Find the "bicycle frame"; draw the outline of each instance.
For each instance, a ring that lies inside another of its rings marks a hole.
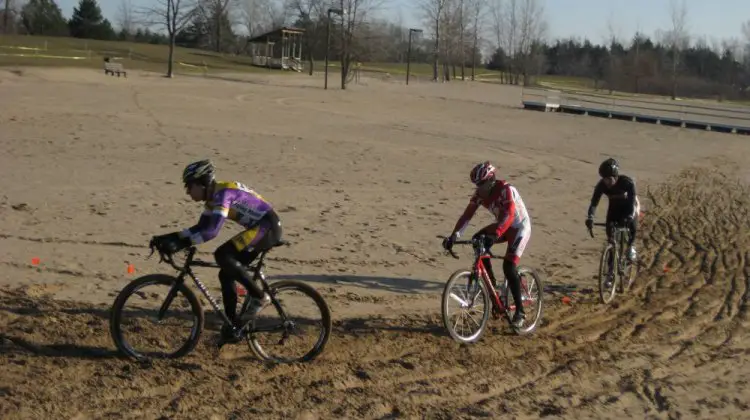
[[[159,311],[158,318],[161,319],[171,304],[178,291],[180,286],[184,285],[185,276],[192,278],[195,284],[201,292],[208,300],[212,307],[228,325],[233,325],[225,313],[220,307],[207,288],[192,270],[193,266],[213,268],[219,268],[218,264],[199,260],[194,260],[194,256],[197,251],[196,247],[190,247],[187,252],[187,257],[185,262],[182,267],[178,266],[174,261],[171,256],[160,252],[160,257],[162,262],[166,262],[179,272],[177,280],[168,293],[166,298]],[[264,265],[264,259],[269,250],[265,250],[260,253],[258,261],[254,266],[247,267],[254,272],[253,282],[260,280],[263,286],[263,290],[267,292],[269,287],[262,269]],[[248,294],[243,303],[240,313],[244,313],[250,301],[250,297]],[[272,298],[274,306],[278,306],[277,302]]]
[[[492,283],[491,278],[485,267],[485,262],[493,258],[497,258],[490,250],[485,248],[481,241],[475,243],[475,240],[467,240],[463,241],[455,241],[454,244],[470,244],[474,247],[475,259],[472,268],[472,276],[479,276],[492,296],[491,300],[493,308],[493,312],[496,317],[505,311],[506,315],[511,311],[514,310],[516,305],[509,305],[507,308],[502,301],[496,289]],[[456,258],[459,257],[451,251],[450,253]]]
[[[629,239],[630,231],[628,227],[615,222],[610,243],[614,245],[616,257],[617,257],[615,263],[618,274],[622,274],[624,266],[629,261],[626,261],[626,254],[627,242]],[[600,226],[606,229],[607,225],[606,223],[594,223],[595,226]],[[589,230],[591,237],[594,237],[592,230]]]
[[[491,292],[493,308],[497,313],[501,313],[506,310],[506,309],[498,294],[484,265],[485,261],[491,258],[489,255],[479,255],[475,260],[472,274],[476,276],[481,276],[482,280],[489,291]]]

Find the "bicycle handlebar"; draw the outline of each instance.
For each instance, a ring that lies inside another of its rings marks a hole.
[[[196,265],[200,266],[205,262],[199,261],[193,261],[193,257],[197,250],[195,246],[190,246],[187,250],[187,257],[184,264],[181,268],[174,262],[173,255],[165,252],[158,248],[154,243],[150,243],[149,245],[151,252],[148,256],[147,259],[151,257],[155,253],[153,252],[158,252],[160,258],[159,262],[166,262],[176,270],[178,271],[182,271],[191,265]]]
[[[165,262],[172,266],[176,271],[182,271],[191,266],[211,268],[221,268],[218,264],[214,262],[193,259],[197,250],[196,246],[191,246],[186,249],[187,257],[182,267],[178,266],[174,261],[171,254],[164,252],[156,247],[156,246],[153,242],[149,244],[151,252],[147,257],[147,259],[153,255],[155,251],[159,253],[160,258],[160,262]],[[291,244],[286,241],[280,241],[276,246],[287,246]]]
[[[474,246],[475,244],[475,240],[457,240],[453,242],[453,244],[464,245],[470,245]],[[447,252],[456,259],[457,259],[461,258],[451,249],[452,250],[446,250],[446,253]],[[487,248],[484,252],[492,258],[498,258],[488,249]],[[438,238],[442,239],[446,239],[447,237],[441,235],[437,235]]]
[[[606,223],[596,222],[598,223],[593,223],[593,226],[597,226],[606,227]],[[594,238],[594,236],[593,229],[589,228],[588,231],[591,237]]]
[[[601,222],[592,223],[594,224],[592,225],[595,226],[605,227],[608,225],[605,223]],[[619,224],[615,224],[614,228],[616,229],[614,230],[621,229],[626,229],[628,228],[624,226]],[[588,229],[589,233],[593,239],[594,236],[593,231],[593,230],[594,229]]]

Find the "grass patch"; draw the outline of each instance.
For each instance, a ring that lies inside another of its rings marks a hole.
[[[0,40],[0,66],[80,67],[84,68],[103,69],[103,57],[112,57],[123,64],[126,70],[142,70],[162,73],[166,73],[167,67],[168,47],[164,45],[157,45],[119,41],[105,41],[64,37],[55,37],[16,35],[1,35]],[[257,73],[270,71],[266,68],[253,66],[250,56],[223,54],[203,50],[175,47],[174,72],[188,74],[204,73],[249,72]],[[362,63],[362,72],[380,73],[406,77],[406,63]],[[413,76],[432,77],[432,63],[411,63],[410,71]],[[476,76],[484,78],[499,77],[499,73],[477,67]],[[340,66],[339,61],[329,61],[329,71],[337,72]],[[314,66],[315,72],[323,72],[325,61],[315,61]],[[471,67],[465,67],[466,78],[470,77]],[[273,71],[274,74],[289,74],[295,72],[281,71]],[[302,60],[306,68],[309,62]],[[305,68],[303,73],[310,70]]]
[[[166,73],[167,68],[168,46],[116,41],[105,41],[60,37],[50,37],[14,35],[12,36],[0,36],[0,66],[69,66],[89,68],[103,68],[103,57],[116,57],[127,70],[142,70]],[[176,47],[174,58],[174,73],[192,73],[203,72],[204,68],[211,72],[268,72],[268,69],[252,66],[251,57],[216,53],[208,51]],[[279,74],[289,73],[278,71]]]
[[[361,68],[363,72],[381,73],[402,76],[406,76],[406,63],[376,63],[363,63]],[[429,63],[410,63],[410,72],[412,76],[433,77],[433,65]],[[477,67],[474,74],[478,77],[499,77],[500,73],[488,70],[482,67]],[[325,65],[325,61],[315,61],[315,69],[322,71]],[[337,61],[329,63],[329,72],[331,68],[340,69],[340,62]],[[465,75],[467,79],[471,77],[471,67],[465,67]],[[457,67],[456,75],[460,78],[460,67]],[[442,67],[438,72],[442,75]],[[452,76],[452,65],[451,67],[451,78]]]

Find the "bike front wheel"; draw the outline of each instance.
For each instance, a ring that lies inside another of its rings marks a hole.
[[[204,325],[204,313],[196,296],[184,283],[169,275],[155,274],[144,276],[133,281],[124,288],[116,298],[112,307],[110,319],[110,334],[118,350],[125,355],[139,360],[151,358],[179,358],[191,352],[199,341]]]
[[[614,245],[608,243],[603,250],[601,256],[599,272],[599,289],[601,302],[605,304],[611,302],[615,295],[616,289],[616,280],[615,275],[617,268],[617,257]]]
[[[267,306],[252,320],[247,340],[252,351],[261,359],[277,363],[307,362],[316,358],[324,349],[329,339],[332,328],[332,322],[329,308],[323,297],[312,287],[300,281],[290,280],[272,283],[268,289],[273,302]]]
[[[483,334],[487,326],[492,304],[486,285],[479,279],[473,277],[471,271],[459,270],[451,275],[444,288],[442,299],[441,309],[444,326],[455,341],[465,344],[476,342]],[[456,311],[451,309],[452,305],[457,305]]]

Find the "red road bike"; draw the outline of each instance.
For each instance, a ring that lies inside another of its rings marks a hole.
[[[454,245],[472,245],[474,252],[474,262],[471,270],[460,269],[454,272],[450,277],[444,288],[441,308],[444,325],[453,339],[461,343],[472,343],[477,341],[485,331],[491,313],[495,320],[504,315],[508,323],[517,334],[527,334],[533,332],[539,325],[542,318],[543,284],[541,277],[535,269],[525,266],[518,266],[518,273],[521,280],[522,301],[527,317],[523,326],[519,328],[512,325],[512,316],[515,311],[515,304],[508,304],[513,300],[506,277],[499,289],[494,285],[485,266],[492,267],[489,263],[491,258],[498,259],[485,245],[486,241],[481,235],[474,239],[454,241]],[[452,302],[458,303],[458,314],[453,314],[449,307]],[[460,258],[452,251],[448,251],[455,259]]]

